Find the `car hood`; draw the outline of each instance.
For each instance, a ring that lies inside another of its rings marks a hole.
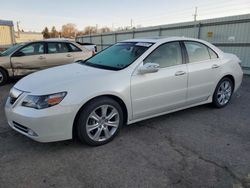
[[[22,91],[31,92],[35,94],[45,94],[50,92],[67,91],[71,87],[78,85],[92,84],[90,83],[97,79],[102,79],[102,77],[106,77],[115,71],[100,69],[80,64],[81,63],[72,63],[72,64],[56,67],[41,71],[31,74],[25,77],[18,82],[14,87]]]

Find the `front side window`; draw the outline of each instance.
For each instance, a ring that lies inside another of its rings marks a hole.
[[[49,42],[48,45],[48,52],[49,54],[58,53],[65,53],[70,52],[70,50],[67,45],[66,43],[58,42]]]
[[[182,59],[181,48],[179,42],[169,42],[171,43],[167,43],[160,46],[155,50],[144,60],[144,64],[147,63],[155,63],[159,64],[161,68],[178,65],[182,64]]]
[[[121,43],[118,43],[102,51],[96,55],[84,62],[84,64],[100,68],[114,70],[120,70],[130,65],[131,64],[145,52],[153,43],[137,42],[125,42]]]
[[[20,50],[19,49],[19,53],[20,53],[24,56],[35,55],[44,54],[44,43],[34,43],[30,44]]]
[[[25,45],[23,44],[19,44],[15,45],[2,52],[0,52],[0,56],[9,56],[10,55],[18,49],[22,47],[23,46]]]
[[[200,43],[196,42],[191,42],[192,41],[188,42],[184,42],[185,46],[186,47],[189,59],[189,61],[190,63],[202,61],[209,60],[210,58],[209,52],[208,51],[208,47]]]

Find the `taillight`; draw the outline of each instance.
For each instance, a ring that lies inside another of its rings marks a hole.
[[[95,51],[92,51],[92,56],[94,56],[96,54]]]

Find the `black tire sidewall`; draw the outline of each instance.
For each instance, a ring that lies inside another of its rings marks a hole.
[[[218,108],[222,108],[228,105],[231,99],[234,89],[233,83],[231,79],[226,77],[224,78],[222,78],[217,85],[213,95],[213,102],[214,106]],[[231,85],[231,89],[232,89],[231,95],[228,102],[226,104],[222,105],[218,102],[217,97],[218,90],[222,82],[223,82],[225,81],[229,81],[230,85]]]
[[[1,83],[0,81],[0,86],[4,85],[7,81],[8,79],[8,75],[4,69],[0,68],[0,71],[3,76],[3,79]]]
[[[77,124],[77,135],[81,142],[84,142],[92,146],[97,146],[105,144],[109,142],[114,139],[115,136],[117,135],[121,128],[123,124],[123,112],[121,107],[118,102],[108,97],[100,97],[89,102],[82,108],[78,117]],[[119,125],[115,133],[108,139],[104,141],[95,141],[90,138],[87,133],[86,126],[86,122],[89,115],[92,111],[102,105],[111,105],[116,108],[119,114],[119,116],[120,120]]]

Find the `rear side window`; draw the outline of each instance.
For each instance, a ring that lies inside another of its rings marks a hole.
[[[209,54],[211,59],[215,59],[218,58],[218,55],[212,50],[208,47]]]
[[[189,61],[190,63],[202,61],[208,60],[210,59],[210,55],[208,51],[208,47],[200,43],[196,42],[184,42],[185,46],[186,47],[189,59]]]
[[[49,54],[56,53],[65,53],[70,52],[70,50],[67,44],[66,43],[56,42],[51,42],[49,43],[48,44],[48,52]]]
[[[71,52],[81,52],[82,50],[73,44],[69,43],[68,44]]]

